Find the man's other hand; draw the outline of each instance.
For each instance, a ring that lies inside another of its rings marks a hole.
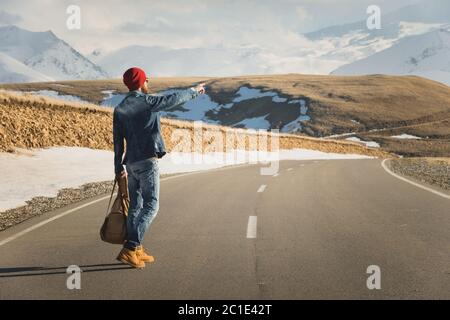
[[[199,84],[195,87],[193,88],[200,94],[204,94],[206,90],[205,87],[206,83],[201,83]]]
[[[127,177],[127,171],[125,170],[124,169],[121,173],[116,175],[117,181],[119,178],[123,178],[122,179]]]

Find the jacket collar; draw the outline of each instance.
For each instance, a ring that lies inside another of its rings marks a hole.
[[[143,95],[143,93],[139,90],[135,90],[128,92],[127,97],[132,95],[137,96]]]

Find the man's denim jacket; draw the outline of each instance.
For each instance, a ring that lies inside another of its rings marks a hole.
[[[122,102],[114,109],[113,120],[114,161],[115,173],[118,174],[124,170],[123,165],[128,163],[132,163],[153,157],[161,158],[166,154],[164,142],[161,135],[161,128],[159,111],[165,110],[188,101],[197,97],[199,93],[193,88],[185,90],[179,90],[167,95],[161,96],[146,94],[139,91],[133,91],[129,92]],[[126,141],[126,150],[125,157],[122,161],[124,150],[124,138]]]

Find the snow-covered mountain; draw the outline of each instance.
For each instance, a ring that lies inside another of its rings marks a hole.
[[[51,78],[34,70],[29,67],[5,54],[0,52],[0,83],[8,83],[31,82],[43,82],[52,81],[55,80]]]
[[[450,85],[450,26],[449,28],[437,30],[421,35],[408,37],[401,40],[395,45],[387,49],[366,58],[341,67],[334,71],[333,74],[346,75],[367,74],[371,74],[418,75],[433,79]]]
[[[0,78],[4,80],[11,79],[11,81],[22,79],[13,74],[19,74],[24,73],[23,81],[33,80],[34,81],[41,81],[41,77],[36,74],[40,74],[49,79],[60,80],[71,80],[92,79],[107,78],[107,73],[82,55],[65,42],[59,38],[50,31],[44,32],[33,32],[14,26],[5,26],[0,28],[0,52],[3,53],[2,60],[4,60],[3,65],[8,64],[10,68],[3,68],[0,74]],[[5,58],[5,55],[18,62],[21,66],[15,71],[14,67],[17,63],[12,64],[12,60]],[[24,66],[34,71],[34,72],[27,70]],[[8,74],[5,70],[10,70]]]
[[[401,8],[391,13],[385,14],[382,13],[381,19],[382,27],[380,30],[369,30],[366,25],[366,20],[362,20],[357,22],[342,25],[332,26],[313,32],[305,34],[307,38],[325,48],[322,53],[316,58],[320,59],[341,61],[343,65],[365,58],[373,54],[389,48],[405,37],[423,34],[440,28],[450,23],[450,1],[446,0],[425,0],[413,5]]]

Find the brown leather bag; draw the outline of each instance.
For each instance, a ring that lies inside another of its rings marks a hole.
[[[128,183],[127,178],[119,177],[115,179],[107,210],[107,215],[100,230],[100,236],[103,241],[108,243],[121,245],[125,242],[127,233],[126,222],[130,201],[128,191]],[[117,183],[118,183],[119,189],[110,211],[111,200]]]

